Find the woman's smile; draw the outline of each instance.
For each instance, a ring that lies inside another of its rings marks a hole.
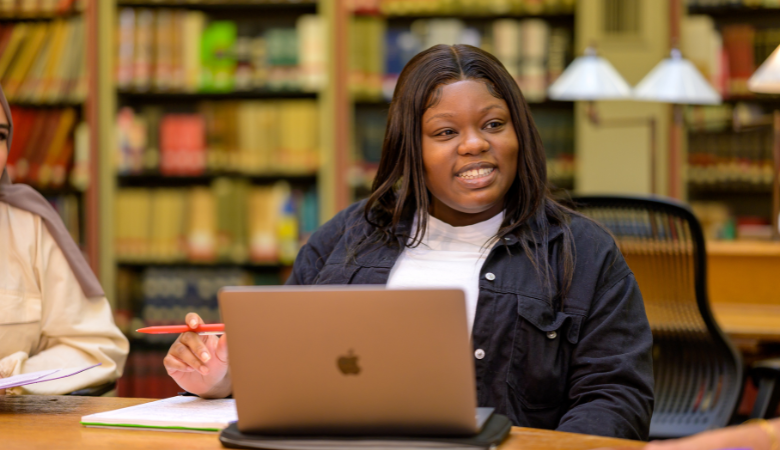
[[[471,163],[458,170],[455,175],[455,179],[468,189],[482,189],[492,184],[496,179],[498,173],[498,169],[494,164],[487,162],[481,162],[479,163]]]

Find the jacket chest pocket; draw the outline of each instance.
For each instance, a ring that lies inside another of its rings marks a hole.
[[[507,377],[507,381],[516,398],[525,410],[537,410],[558,407],[566,400],[570,355],[573,346],[577,344],[582,316],[553,310],[551,305],[544,300],[518,295],[518,311],[513,344],[511,360]]]

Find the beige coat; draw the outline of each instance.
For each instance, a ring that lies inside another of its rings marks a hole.
[[[63,254],[39,216],[0,202],[0,378],[48,369],[85,366],[98,363],[102,365],[72,377],[11,389],[9,393],[50,394],[61,394],[115,380],[121,375],[129,348],[128,341],[114,323],[106,297],[86,298]]]

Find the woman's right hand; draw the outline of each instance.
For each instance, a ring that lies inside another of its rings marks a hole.
[[[172,345],[164,360],[164,365],[168,373],[182,389],[205,398],[224,398],[231,394],[232,386],[228,369],[228,358],[227,339],[226,335],[219,336],[207,335],[201,336],[191,330],[180,335]],[[187,325],[192,329],[204,323],[197,313],[188,313],[185,319]]]

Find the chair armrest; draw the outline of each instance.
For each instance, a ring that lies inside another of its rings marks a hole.
[[[116,387],[116,382],[111,382],[85,388],[71,392],[65,395],[78,396],[101,396],[115,389]]]
[[[773,417],[777,409],[780,402],[780,358],[759,361],[753,364],[750,370],[750,375],[758,389],[758,393],[756,399],[750,418],[762,418],[767,419]]]

